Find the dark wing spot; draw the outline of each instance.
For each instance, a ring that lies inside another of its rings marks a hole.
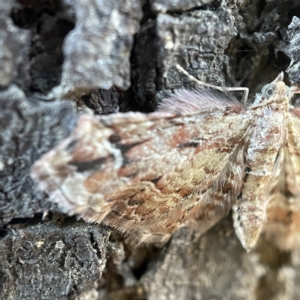
[[[274,163],[278,161],[277,160],[279,159],[279,152],[278,152],[276,157]]]
[[[148,140],[144,140],[142,141],[141,141],[133,143],[124,144],[116,143],[115,145],[119,150],[120,148],[120,150],[122,154],[126,154],[126,152],[127,152],[131,149],[137,146],[142,144]]]
[[[249,175],[252,170],[251,168],[247,166],[244,170],[245,172],[245,176],[243,181],[246,182],[247,182]]]
[[[158,177],[151,180],[150,181],[155,184],[163,177],[161,176]]]
[[[76,146],[77,146],[78,140],[74,140],[70,142],[66,147],[66,151],[71,152],[74,150],[75,150]]]
[[[143,199],[139,200],[129,199],[128,202],[128,206],[142,205],[145,201]]]
[[[180,149],[188,147],[193,147],[195,148],[199,146],[199,142],[187,142],[185,143],[179,144],[178,147]]]
[[[82,172],[92,170],[99,170],[101,166],[102,165],[106,162],[107,158],[106,156],[105,158],[101,158],[90,161],[78,162],[71,162],[70,165],[72,165],[76,167],[78,172]]]
[[[123,158],[123,163],[122,167],[123,167],[131,162],[126,155],[127,152],[131,149],[142,144],[147,141],[149,140],[147,139],[148,140],[143,140],[138,142],[132,143],[130,143],[122,144],[118,142],[114,143],[111,144],[114,144],[116,148],[120,150]]]
[[[248,165],[245,169],[245,173],[249,174],[251,171],[251,169]]]
[[[121,141],[121,137],[119,136],[115,133],[114,133],[109,137],[108,141],[109,139],[109,143],[110,142],[114,144],[117,143]]]

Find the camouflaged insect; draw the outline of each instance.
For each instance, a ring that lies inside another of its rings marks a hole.
[[[214,92],[208,90],[201,92],[183,90],[164,100],[157,112],[149,114],[135,113],[120,113],[99,117],[87,115],[81,115],[72,134],[57,147],[45,155],[33,166],[32,175],[39,183],[41,189],[49,193],[52,200],[56,202],[70,214],[77,214],[89,222],[102,222],[125,233],[135,243],[165,243],[178,227],[187,226],[202,233],[226,215],[232,209],[236,233],[246,251],[252,249],[257,242],[267,218],[275,220],[286,231],[290,230],[276,217],[276,201],[281,197],[290,197],[299,207],[300,182],[300,110],[296,109],[289,110],[289,101],[295,90],[284,85],[282,72],[274,81],[263,88],[262,95],[257,95],[254,103],[246,109],[241,103],[223,94]],[[266,231],[269,236],[275,236],[277,226]],[[287,199],[283,211],[291,209]],[[267,214],[267,204],[271,200],[272,204]]]

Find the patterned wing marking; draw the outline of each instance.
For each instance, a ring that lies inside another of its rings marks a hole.
[[[38,161],[33,167],[32,174],[40,183],[40,187],[51,194],[53,200],[71,214],[77,213],[87,221],[103,222],[128,234],[132,239],[145,242],[154,241],[166,241],[172,232],[182,225],[189,217],[196,216],[200,220],[201,202],[205,203],[204,207],[205,214],[214,216],[214,209],[218,210],[217,219],[226,214],[230,205],[222,202],[230,202],[237,192],[239,184],[234,178],[228,189],[232,195],[221,197],[227,183],[225,176],[236,177],[230,166],[235,160],[232,156],[241,156],[238,149],[251,119],[236,103],[223,103],[209,112],[202,112],[203,108],[200,104],[198,110],[194,108],[194,114],[175,115],[162,111],[147,115],[138,113],[118,114],[98,118],[87,116],[81,116],[72,135]],[[215,195],[215,200],[208,200],[213,190]],[[198,204],[198,213],[193,207]],[[206,216],[202,213],[204,223]]]

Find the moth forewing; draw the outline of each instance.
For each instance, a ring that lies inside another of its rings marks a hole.
[[[224,96],[205,91],[203,92],[179,92],[173,102],[173,107],[169,109],[170,102],[166,103],[158,112],[149,115],[139,114],[115,114],[104,117],[80,116],[76,127],[70,137],[35,163],[31,173],[40,183],[41,188],[51,194],[51,199],[58,202],[69,213],[76,213],[88,221],[103,222],[124,232],[135,240],[147,242],[160,239],[164,241],[176,229],[188,223],[188,219],[196,216],[203,231],[227,214],[236,196],[241,180],[232,168],[236,163],[235,157],[251,120],[245,113],[244,108],[236,101]],[[205,103],[209,98],[212,102],[210,107]]]

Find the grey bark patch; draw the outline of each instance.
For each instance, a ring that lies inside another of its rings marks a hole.
[[[36,184],[30,177],[30,169],[33,163],[43,154],[50,150],[62,140],[68,136],[76,123],[77,119],[71,102],[64,101],[47,103],[38,101],[28,101],[22,91],[15,86],[12,86],[7,89],[0,91],[0,104],[1,108],[0,113],[0,205],[1,209],[0,224],[4,224],[17,217],[32,217],[35,213],[42,212],[50,208],[55,206],[47,202],[45,194],[39,191]]]
[[[102,228],[98,225],[90,225],[79,222],[75,224],[71,222],[67,225],[59,226],[51,221],[46,223],[18,228],[18,225],[11,226],[6,235],[0,242],[0,256],[1,262],[0,266],[1,282],[1,299],[68,299],[73,298],[84,291],[89,290],[95,287],[95,283],[101,276],[106,264],[106,250],[109,234],[109,230]]]

